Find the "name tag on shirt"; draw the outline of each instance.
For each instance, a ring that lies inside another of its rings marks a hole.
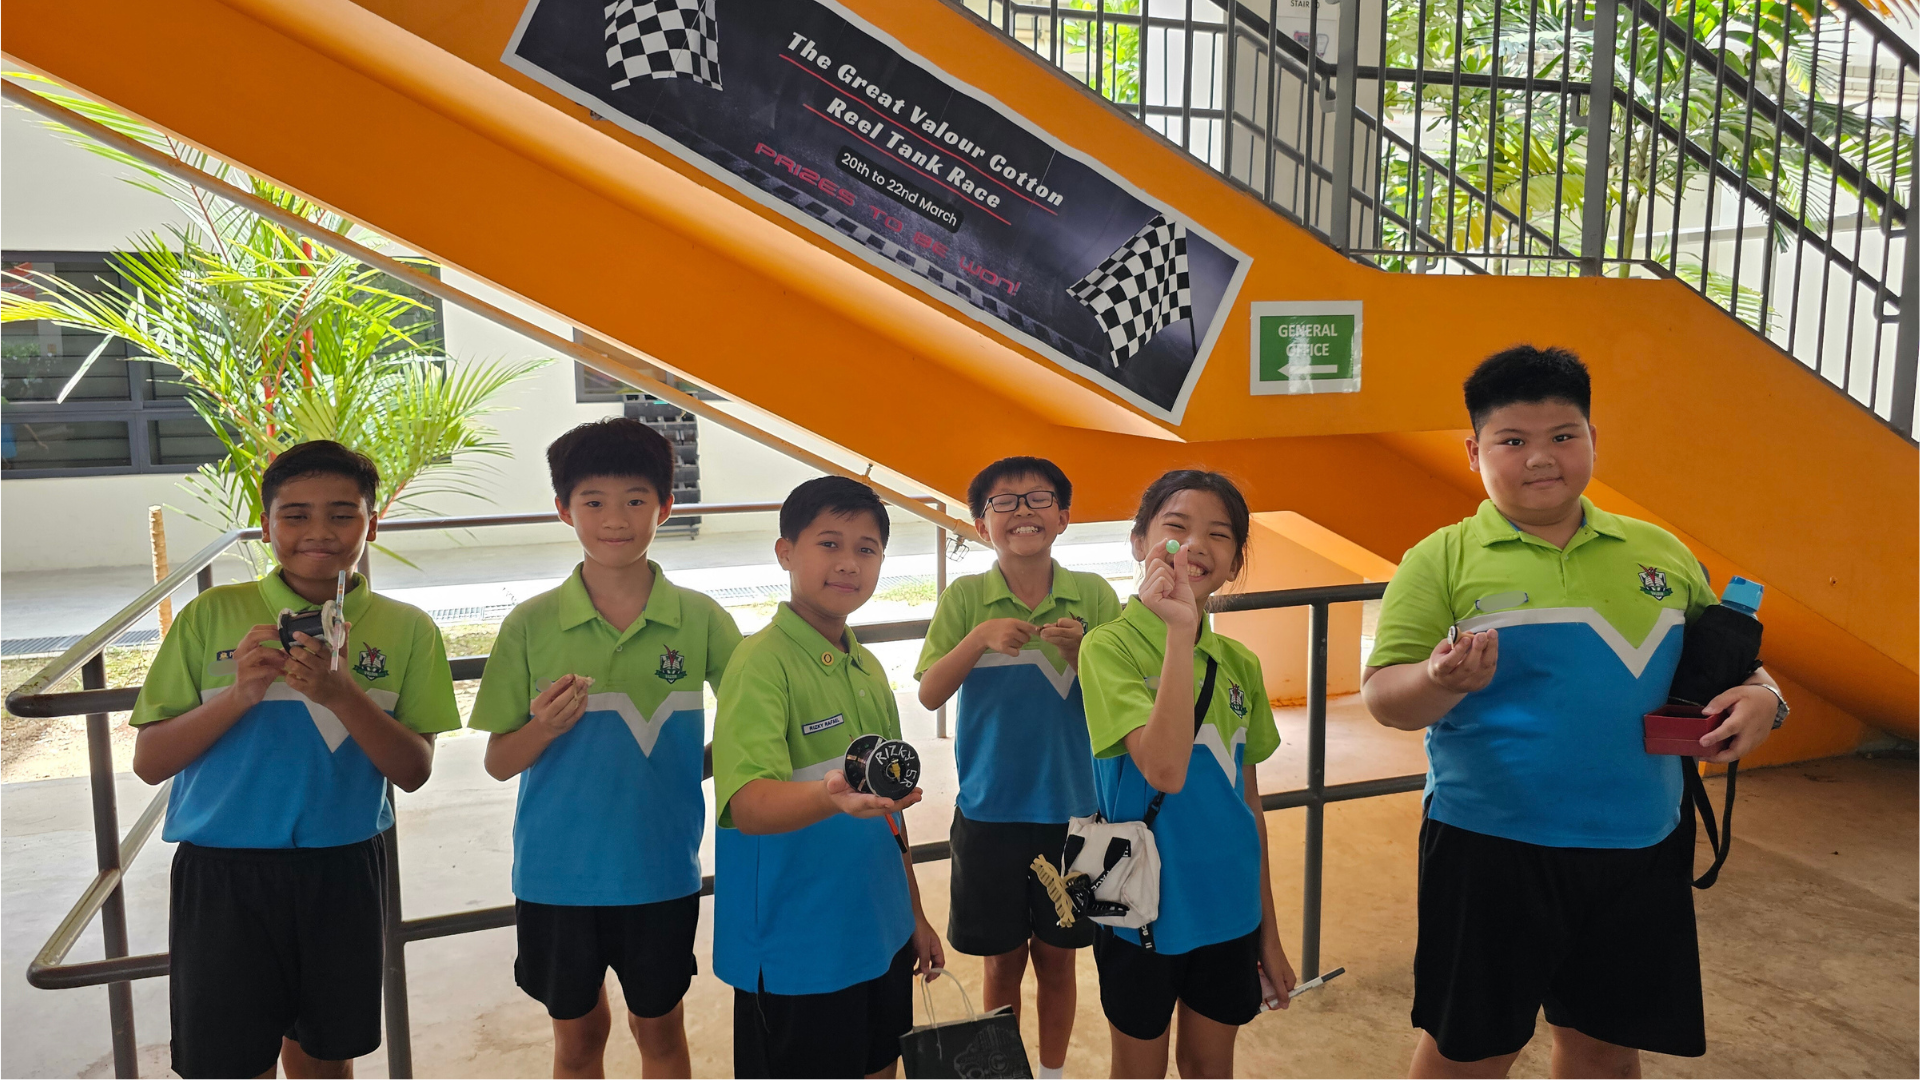
[[[802,730],[802,735],[810,735],[844,724],[844,714],[837,714],[826,719],[803,725]]]

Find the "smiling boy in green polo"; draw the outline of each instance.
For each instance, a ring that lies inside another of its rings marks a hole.
[[[737,1077],[892,1076],[900,1054],[900,1038],[912,1024],[911,979],[944,964],[939,938],[924,916],[899,814],[921,798],[918,787],[897,801],[849,789],[843,770],[850,742],[865,734],[900,739],[898,711],[886,672],[846,624],[871,595],[879,579],[889,528],[885,507],[869,487],[852,479],[828,476],[800,484],[782,504],[776,555],[790,576],[791,600],[780,605],[771,624],[741,644],[721,686],[713,739],[714,797],[719,816],[716,844],[714,965],[717,976],[734,988],[734,1066]]]
[[[170,876],[169,985],[173,1070],[183,1077],[274,1075],[277,1063],[298,1076],[349,1076],[353,1059],[379,1048],[384,935],[381,834],[394,822],[385,784],[413,792],[429,779],[435,733],[459,728],[451,678],[439,630],[425,612],[378,594],[352,569],[377,533],[377,470],[372,460],[334,441],[311,441],[282,450],[261,476],[262,535],[278,565],[260,580],[211,588],[184,607],[155,656],[130,721],[139,730],[132,770],[150,784],[172,779],[163,838],[178,844]],[[348,636],[337,666],[327,645],[304,634],[284,649],[276,622],[283,611],[308,612],[334,600],[342,572],[349,576],[343,604]]]
[[[1683,808],[1681,759],[1645,753],[1642,716],[1666,703],[1687,625],[1716,600],[1699,562],[1681,541],[1656,525],[1603,511],[1582,495],[1596,460],[1589,374],[1566,350],[1519,346],[1490,357],[1463,387],[1473,433],[1465,448],[1489,495],[1473,516],[1437,531],[1407,552],[1386,592],[1363,690],[1368,708],[1383,725],[1426,732],[1429,772],[1421,848],[1413,1024],[1421,1030],[1412,1069],[1414,1076],[1503,1076],[1532,1035],[1542,1006],[1553,1033],[1555,1076],[1639,1076],[1641,1050],[1698,1057],[1706,1049],[1699,958],[1691,892],[1692,818]],[[1786,710],[1763,668],[1705,707],[1728,718],[1702,740],[1701,760],[1733,761],[1763,742]]]
[[[518,941],[515,982],[548,1009],[555,1037],[554,1075],[601,1075],[612,1016],[604,984],[609,966],[620,977],[630,1028],[648,1075],[687,1075],[691,1067],[681,1005],[694,973],[705,805],[702,787],[705,729],[702,683],[717,686],[741,637],[731,617],[711,597],[675,586],[646,555],[655,531],[670,515],[675,451],[665,438],[636,419],[612,418],[575,427],[552,444],[548,456],[557,509],[583,545],[583,562],[560,587],[519,604],[504,620],[475,702],[471,727],[491,732],[485,766],[499,780],[520,776],[514,831],[513,887]]]

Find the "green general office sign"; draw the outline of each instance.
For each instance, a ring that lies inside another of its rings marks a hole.
[[[1250,393],[1258,395],[1359,392],[1361,384],[1362,332],[1362,303],[1357,301],[1323,301],[1319,302],[1256,302],[1250,305],[1252,330]]]

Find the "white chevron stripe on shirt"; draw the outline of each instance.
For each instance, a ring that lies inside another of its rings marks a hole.
[[[331,754],[349,737],[346,728],[333,711],[317,704],[285,683],[277,681],[269,686],[262,701],[293,701],[303,704]],[[398,694],[393,691],[369,688],[366,692],[375,704],[391,715],[398,702]],[[225,691],[227,687],[202,689],[201,695],[203,703]]]
[[[1565,607],[1561,608],[1517,609],[1469,618],[1459,624],[1461,631],[1473,632],[1519,625],[1587,624],[1616,655],[1634,678],[1639,678],[1672,629],[1685,626],[1685,613],[1677,609],[1664,608],[1638,648],[1630,645],[1622,633],[1592,607]]]
[[[794,771],[791,776],[791,781],[808,782],[822,780],[829,772],[844,769],[845,758],[843,754]]]
[[[975,668],[1032,665],[1045,677],[1063,700],[1069,696],[1078,676],[1072,666],[1058,672],[1040,649],[1023,649],[1017,655],[1011,656],[990,650],[975,663]]]
[[[673,714],[683,711],[704,711],[704,701],[702,692],[682,690],[668,693],[649,717],[643,717],[632,699],[624,692],[608,692],[592,693],[588,695],[587,712],[604,711],[616,713],[628,727],[643,754],[650,757],[662,726]]]
[[[1231,745],[1224,741],[1217,726],[1209,722],[1200,725],[1193,741],[1194,745],[1204,747],[1212,753],[1225,774],[1229,785],[1233,785],[1236,780],[1235,758],[1237,749],[1246,743],[1247,730],[1244,725],[1236,729],[1233,735]]]

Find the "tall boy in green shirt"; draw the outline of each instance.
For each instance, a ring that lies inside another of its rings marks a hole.
[[[886,672],[846,625],[848,617],[869,599],[879,578],[890,526],[884,506],[867,485],[831,475],[802,483],[782,503],[776,556],[790,575],[791,600],[779,606],[771,625],[741,643],[722,684],[713,742],[714,797],[719,816],[716,846],[714,963],[717,976],[734,988],[734,1066],[737,1077],[889,1076],[896,1071],[901,1036],[912,1025],[911,978],[943,966],[943,949],[921,906],[900,812],[921,799],[918,787],[897,801],[849,789],[843,770],[849,743],[863,735],[900,738],[898,714]]]
[[[1531,1037],[1542,1006],[1553,1030],[1555,1076],[1638,1076],[1640,1050],[1698,1057],[1705,1049],[1700,969],[1691,892],[1692,818],[1682,803],[1681,759],[1645,753],[1642,716],[1666,703],[1686,626],[1716,599],[1697,560],[1678,539],[1657,526],[1601,510],[1582,494],[1593,472],[1596,442],[1588,371],[1569,351],[1518,346],[1485,360],[1463,388],[1474,435],[1466,443],[1469,465],[1482,476],[1489,498],[1472,517],[1437,531],[1407,552],[1386,592],[1362,692],[1373,715],[1389,727],[1426,731],[1429,775],[1422,831],[1413,1024],[1421,1030],[1413,1062],[1414,1076],[1502,1076]],[[1701,740],[1701,760],[1732,761],[1758,746],[1785,715],[1785,704],[1763,669],[1705,705],[1727,719]]]
[[[1065,842],[1068,820],[1096,812],[1094,766],[1077,664],[1080,641],[1088,630],[1118,616],[1121,607],[1111,586],[1097,574],[1069,571],[1052,558],[1052,546],[1069,522],[1072,484],[1055,463],[1036,457],[1009,457],[988,465],[969,484],[968,499],[977,529],[996,550],[996,565],[985,573],[958,578],[942,595],[917,666],[920,703],[931,711],[961,692],[955,737],[959,790],[951,832],[951,902],[947,938],[957,951],[986,957],[985,1007],[1021,1006],[1021,985],[1030,955],[1036,972],[1042,1079],[1061,1075],[1077,1005],[1073,951],[1092,943],[1093,924],[1085,919],[1068,931],[1050,916],[1034,919],[1029,899],[1031,865],[1037,855],[1056,862]]]
[[[349,1076],[353,1059],[379,1048],[383,943],[381,835],[394,821],[384,784],[416,791],[430,776],[434,734],[460,726],[439,629],[423,611],[373,593],[353,568],[376,533],[377,470],[370,459],[332,441],[312,441],[282,451],[261,475],[262,534],[278,566],[261,580],[208,589],[182,609],[154,659],[130,721],[139,730],[132,770],[149,784],[173,778],[163,837],[178,843],[170,879],[172,1068],[183,1077],[273,1075],[278,1061],[290,1076]],[[351,580],[343,602],[347,637],[337,663],[327,643],[299,633],[291,650],[283,648],[277,623],[282,611],[308,612],[335,598],[342,572]]]
[[[741,637],[732,619],[711,597],[675,586],[646,555],[656,530],[671,514],[675,450],[665,438],[636,419],[612,418],[575,427],[547,450],[556,508],[581,542],[585,558],[561,587],[522,602],[504,619],[476,698],[471,727],[491,732],[485,765],[497,780],[521,777],[515,816],[513,882],[518,942],[515,982],[547,1008],[554,1028],[554,1076],[600,1076],[612,1018],[604,984],[609,966],[620,978],[632,1032],[648,1076],[688,1076],[691,1067],[681,1004],[696,968],[693,949],[700,905],[705,715],[701,684],[717,686]]]

